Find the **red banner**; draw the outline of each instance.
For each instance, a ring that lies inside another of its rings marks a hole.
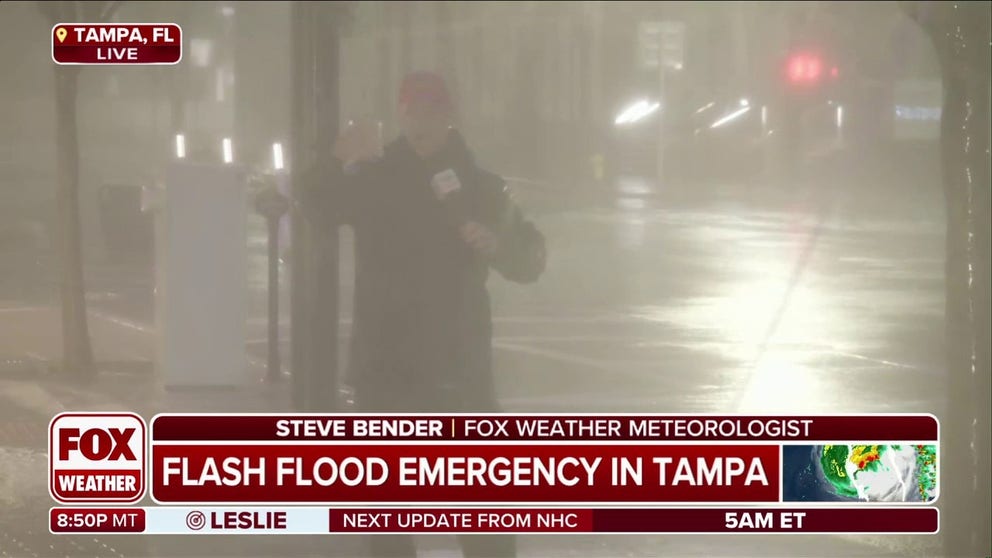
[[[171,23],[151,24],[112,24],[60,23],[52,27],[52,58],[57,64],[130,65],[153,64],[176,64],[182,60],[182,32],[179,26]]]
[[[504,533],[512,532],[545,533],[578,533],[594,531],[594,509],[516,508],[462,509],[399,509],[330,509],[329,514],[329,532],[348,533]]]
[[[136,493],[140,494],[139,487],[143,487],[141,472],[109,470],[87,470],[61,470],[53,472],[52,484],[59,497],[67,501],[80,500],[133,500]]]
[[[50,512],[50,532],[55,533],[140,533],[145,530],[146,522],[146,510],[141,508],[52,508]]]
[[[352,415],[159,415],[153,418],[151,428],[153,441],[318,441],[590,441],[716,441],[723,442],[746,441],[937,441],[939,426],[933,415],[737,416],[704,415],[394,415],[374,416]]]
[[[687,533],[937,533],[939,526],[938,510],[934,508],[896,508],[876,509],[854,508],[760,509],[750,508],[728,509],[722,508],[548,509],[477,509],[424,509],[395,508],[391,509],[330,509],[329,514],[330,532],[350,533]]]
[[[775,502],[779,501],[780,455],[778,446],[764,445],[472,444],[390,444],[290,444],[238,445],[222,444],[152,444],[151,467],[152,498],[163,503],[237,502],[242,503],[311,502],[423,502],[428,503],[589,502]]]

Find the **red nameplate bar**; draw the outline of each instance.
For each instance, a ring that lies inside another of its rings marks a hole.
[[[182,57],[182,32],[180,27],[174,23],[128,24],[59,23],[52,27],[52,58],[57,64],[74,65],[167,65],[180,63]]]
[[[557,444],[390,444],[277,444],[249,445],[219,444],[153,444],[150,466],[153,499],[161,503],[275,503],[279,502],[342,503],[475,503],[554,502],[558,503],[685,502],[779,502],[780,450],[777,445]]]
[[[491,415],[383,415],[159,415],[153,418],[151,428],[153,441],[261,441],[280,442],[314,440],[341,441],[591,441],[787,441],[929,441],[938,439],[938,420],[931,415],[892,415],[781,416],[659,415]]]
[[[936,533],[939,529],[939,517],[937,508],[868,509],[864,508],[781,508],[603,508],[595,509],[477,508],[455,509],[416,508],[368,509],[335,509],[329,510],[329,531],[337,533],[641,533],[695,534],[782,533],[807,534],[816,533]]]

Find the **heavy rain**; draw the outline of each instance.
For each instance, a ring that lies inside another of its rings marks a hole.
[[[768,556],[984,556],[990,553],[990,475],[990,3],[984,2],[274,2],[0,2],[0,476],[0,557],[387,556],[652,557]],[[436,535],[401,538],[346,536],[57,536],[49,533],[48,424],[61,411],[196,412],[667,413],[797,417],[822,414],[929,413],[940,419],[940,532],[932,535],[536,535],[483,539]],[[62,64],[57,43],[76,40],[59,25],[173,23],[181,33],[181,59],[149,65],[127,63],[129,51],[97,51],[101,65]]]

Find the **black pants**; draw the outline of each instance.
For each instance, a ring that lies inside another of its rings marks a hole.
[[[486,384],[478,393],[443,393],[420,389],[391,389],[381,386],[359,388],[354,395],[357,411],[364,413],[453,413],[467,412],[494,413],[499,412],[493,395]],[[512,535],[459,535],[458,539],[464,558],[516,558],[516,538]],[[376,558],[415,558],[417,554],[413,535],[370,535],[368,546],[369,556]]]

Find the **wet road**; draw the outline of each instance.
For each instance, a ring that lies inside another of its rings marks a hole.
[[[490,281],[495,317],[495,355],[499,389],[507,409],[524,411],[791,412],[943,412],[944,394],[943,331],[943,221],[938,194],[894,202],[850,193],[814,191],[799,195],[760,197],[746,203],[670,204],[655,196],[618,198],[611,205],[536,212],[535,219],[548,237],[550,258],[547,275],[534,286],[513,285],[495,277]],[[719,542],[687,537],[535,537],[522,543],[525,556],[775,555],[835,555],[837,538],[719,538]],[[151,281],[146,271],[118,266],[95,266],[89,271],[92,307],[95,312],[153,335]],[[265,237],[261,220],[251,221],[251,308],[246,346],[257,363],[265,359]],[[351,277],[346,263],[343,273],[344,336],[347,336]],[[446,538],[426,539],[435,556],[448,555]],[[877,546],[844,547],[845,554],[879,555]],[[283,315],[283,338],[289,332]],[[285,291],[282,308],[289,308]]]
[[[813,192],[787,201],[668,206],[656,197],[620,198],[610,207],[540,212],[533,216],[548,238],[550,258],[546,275],[536,285],[516,286],[494,275],[489,282],[494,308],[496,360],[501,392],[509,407],[531,410],[552,410],[702,412],[717,411],[937,411],[943,388],[943,260],[944,224],[937,194],[891,203],[854,194]],[[108,267],[90,274],[94,310],[143,328],[152,328],[151,279],[133,271],[123,286],[120,273]],[[265,360],[266,294],[265,239],[262,221],[253,219],[250,229],[250,304],[247,348],[259,363]],[[348,336],[351,289],[349,239],[343,235],[342,336]],[[288,338],[288,273],[281,269],[282,338]]]
[[[921,215],[882,216],[846,211],[843,203],[830,201],[776,211],[640,208],[574,212],[545,217],[541,222],[551,239],[553,259],[543,283],[527,290],[496,281],[492,287],[498,315],[495,341],[505,396],[529,407],[680,412],[743,411],[781,412],[932,411],[943,381],[943,223],[938,219],[925,220]]]

